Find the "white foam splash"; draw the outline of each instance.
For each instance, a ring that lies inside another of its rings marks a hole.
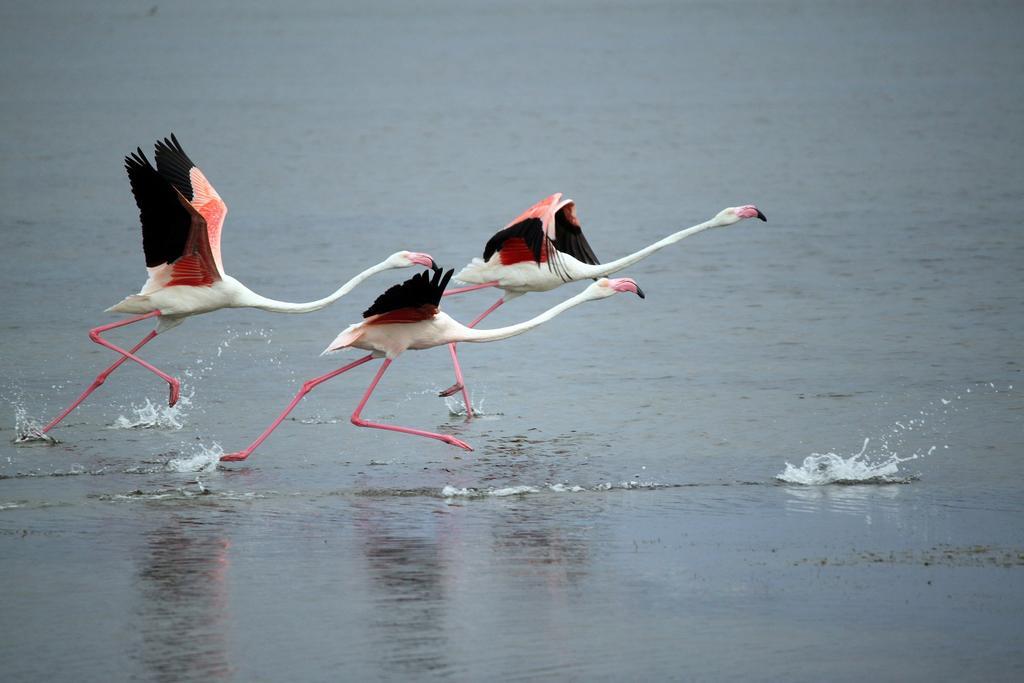
[[[450,415],[456,417],[462,417],[467,415],[464,401],[462,399],[462,392],[460,391],[453,395],[444,397],[445,403]],[[484,405],[486,401],[486,397],[483,390],[478,390],[471,398],[471,403],[475,416],[482,417],[489,415],[484,410]]]
[[[182,386],[178,402],[172,408],[160,402],[154,403],[147,397],[144,405],[133,405],[128,409],[135,414],[134,419],[120,414],[111,427],[115,429],[164,429],[179,430],[183,428],[188,411],[192,407],[195,394],[195,388]],[[227,350],[232,349],[232,342],[239,340],[264,340],[269,344],[272,331],[262,328],[239,331],[228,328],[217,347],[217,358],[221,357]],[[185,367],[181,375],[192,382],[201,382],[216,366],[211,358],[200,357],[195,360],[194,367]]]
[[[15,437],[11,442],[16,444],[37,443],[46,443],[51,445],[59,443],[56,439],[42,432],[42,427],[35,419],[28,415],[27,411],[21,404],[15,407]]]
[[[786,462],[786,469],[775,478],[788,483],[811,485],[842,484],[877,484],[908,483],[919,477],[900,470],[901,463],[932,455],[938,445],[918,446],[914,443],[912,456],[900,457],[899,452],[911,451],[911,440],[919,443],[924,438],[929,438],[931,423],[936,422],[940,425],[961,410],[968,410],[969,406],[959,404],[967,394],[977,397],[990,389],[996,394],[1013,389],[1013,384],[1002,390],[992,382],[978,382],[976,388],[966,387],[962,393],[947,390],[946,397],[941,396],[916,411],[916,416],[904,415],[880,433],[873,454],[866,455],[869,439],[865,439],[860,453],[845,457],[830,452],[825,454],[813,453],[798,467]],[[945,450],[949,448],[947,444],[941,447]]]
[[[606,482],[595,486],[593,490],[598,491],[607,491],[617,489],[625,490],[652,489],[662,488],[666,486],[661,483],[653,481],[647,481],[631,480],[629,481],[624,481],[614,484],[611,482]]]
[[[873,462],[865,456],[870,439],[865,439],[860,452],[846,458],[831,452],[824,454],[814,453],[806,458],[799,467],[786,462],[785,470],[776,475],[776,479],[788,483],[807,485],[850,484],[883,484],[908,483],[916,479],[916,475],[909,475],[900,471],[899,464],[924,456],[918,453],[902,458],[893,453],[886,454],[882,460]]]
[[[582,486],[563,483],[545,484],[538,486],[522,485],[497,488],[493,487],[484,488],[458,487],[447,485],[441,490],[441,496],[445,498],[453,498],[457,497],[470,498],[500,497],[517,496],[544,492],[563,493],[600,492],[616,490],[654,489],[663,487],[661,483],[636,481],[622,481],[616,484],[609,482],[600,483],[588,489]]]
[[[214,442],[209,448],[199,443],[199,451],[188,456],[168,460],[164,467],[165,471],[189,473],[196,472],[215,472],[220,459],[225,454],[219,443]]]
[[[533,493],[538,493],[541,489],[536,487],[523,485],[500,488],[495,488],[491,487],[486,489],[464,488],[458,488],[447,484],[442,490],[441,495],[446,498],[457,497],[467,497],[471,498],[482,497],[503,497]]]
[[[299,424],[310,425],[325,425],[347,423],[347,419],[343,419],[331,417],[330,418],[317,416],[307,418],[287,418],[296,420]]]
[[[210,495],[214,493],[198,479],[186,483],[183,487],[167,488],[150,491],[145,491],[140,488],[126,494],[103,494],[99,495],[99,500],[120,502],[143,501],[153,501],[167,499],[187,499]]]
[[[192,404],[193,390],[187,394],[183,393],[179,396],[178,402],[172,407],[161,404],[155,404],[147,397],[143,406],[133,405],[129,409],[135,413],[134,420],[119,414],[111,428],[115,429],[167,429],[180,430],[184,425],[184,421],[187,416],[186,409]]]

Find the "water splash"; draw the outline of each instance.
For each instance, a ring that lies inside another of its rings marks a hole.
[[[657,482],[648,482],[631,480],[617,483],[607,482],[597,484],[589,488],[565,483],[545,484],[539,486],[521,485],[496,488],[492,487],[483,488],[446,486],[441,490],[441,498],[481,498],[519,496],[544,492],[565,493],[604,492],[614,490],[632,490],[665,488],[668,486]]]
[[[295,418],[289,417],[288,420],[294,421],[304,425],[330,425],[348,422],[348,420],[335,417],[325,417],[318,415],[306,418]]]
[[[537,487],[525,485],[514,486],[498,488],[489,487],[485,489],[478,489],[470,487],[462,487],[462,488],[446,485],[441,492],[442,497],[448,498],[459,497],[473,498],[488,497],[503,497],[521,495],[532,493],[538,493],[542,490]]]
[[[445,403],[450,415],[456,417],[463,417],[467,415],[465,405],[461,397],[461,391],[455,395],[444,397]],[[484,410],[484,405],[486,401],[485,397],[481,396],[478,401],[474,401],[471,397],[471,402],[475,416],[481,417],[489,415]]]
[[[12,474],[0,474],[0,480],[7,479],[40,478],[49,477],[97,476],[108,473],[106,468],[101,468],[94,470],[86,470],[81,464],[73,464],[70,469],[66,470],[42,471],[38,469],[25,472],[16,472]]]
[[[592,489],[595,491],[626,490],[658,489],[669,487],[673,485],[663,484],[659,482],[651,481],[630,480],[619,482],[617,485],[610,482],[599,484]]]
[[[135,413],[134,419],[119,415],[111,427],[113,429],[165,429],[180,430],[184,425],[184,421],[188,414],[186,409],[191,406],[194,395],[194,390],[190,390],[188,394],[182,392],[177,403],[172,407],[162,404],[154,404],[149,398],[145,398],[145,404],[140,406],[133,404],[129,410]]]
[[[11,443],[18,444],[43,443],[50,445],[54,445],[59,443],[56,439],[42,432],[42,426],[35,419],[28,415],[27,411],[22,405],[15,405],[15,437]]]
[[[185,473],[202,472],[212,472],[216,471],[220,458],[224,453],[223,449],[219,443],[215,442],[208,448],[202,444],[198,444],[200,450],[188,456],[169,459],[164,466],[165,471]]]
[[[261,328],[238,330],[229,327],[224,331],[224,335],[222,339],[218,344],[216,355],[219,359],[227,350],[232,348],[233,342],[239,341],[244,342],[263,342],[266,346],[272,343],[273,328]],[[276,365],[282,365],[281,358],[267,358],[261,355],[260,362]],[[251,353],[248,356],[253,357]]]
[[[866,439],[859,453],[846,457],[830,452],[823,454],[813,453],[798,467],[786,462],[786,469],[775,477],[778,481],[806,485],[849,484],[904,484],[917,480],[920,476],[901,471],[899,464],[932,455],[940,446],[933,444],[914,447],[910,456],[900,457],[899,453],[911,451],[912,442],[936,438],[935,423],[941,426],[953,415],[970,407],[959,403],[967,398],[981,400],[985,394],[1002,394],[1013,390],[1012,383],[1002,390],[993,382],[979,381],[961,390],[948,389],[935,400],[929,402],[918,410],[901,415],[878,435],[874,453],[868,455],[867,450],[870,439]],[[941,449],[949,449],[949,444],[942,444]]]
[[[128,408],[129,414],[134,413],[134,418],[119,415],[110,427],[114,429],[181,429],[188,414],[186,408],[192,407],[195,394],[194,388],[183,384],[181,396],[174,407],[168,407],[160,402],[154,403],[146,397],[144,406],[133,404]],[[16,436],[12,442],[17,444],[38,443],[56,444],[60,442],[42,432],[40,424],[27,415],[27,411],[23,408],[19,389],[15,389],[18,400],[11,400],[6,393],[0,395],[0,401],[15,404]],[[232,346],[232,342],[242,341],[271,343],[272,329],[259,328],[239,331],[228,328],[225,332],[225,336],[218,345],[216,354],[219,359]],[[215,368],[212,361],[202,357],[196,359],[194,366],[186,367],[181,371],[181,376],[197,383]],[[280,358],[273,358],[265,362],[280,365]],[[64,384],[57,384],[50,387],[55,391],[63,389]]]
[[[865,454],[870,440],[866,438],[860,452],[846,458],[831,452],[824,454],[814,453],[806,458],[799,467],[786,462],[786,469],[775,477],[782,482],[804,485],[853,484],[906,484],[917,479],[918,475],[902,473],[898,465],[924,456],[920,452],[901,459],[896,453],[885,453],[880,460],[873,461]],[[934,445],[928,452],[929,454],[934,450]]]
[[[198,479],[188,482],[183,486],[179,487],[148,490],[137,489],[125,494],[94,494],[90,496],[106,502],[139,501],[155,501],[168,499],[175,500],[184,500],[213,495],[213,491],[207,487]]]

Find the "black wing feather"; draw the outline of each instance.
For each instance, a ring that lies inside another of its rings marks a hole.
[[[485,245],[483,260],[487,261],[495,252],[500,250],[505,242],[509,239],[518,237],[523,239],[533,254],[536,262],[540,263],[545,236],[543,230],[541,218],[529,218],[502,230],[496,233]]]
[[[195,165],[185,152],[172,132],[171,137],[155,143],[155,157],[156,167],[160,174],[190,201],[194,198],[194,194],[191,182],[190,171]]]
[[[140,215],[143,237],[143,247],[147,267],[153,267],[166,263],[172,263],[184,253],[189,236],[192,218],[181,202],[175,189],[151,164],[140,148],[125,158],[125,166]]]
[[[596,265],[600,263],[589,244],[579,225],[569,220],[564,208],[556,213],[555,220],[555,231],[556,235],[555,246],[558,251],[571,255],[578,260],[587,264]]]
[[[376,299],[371,307],[364,312],[362,317],[366,318],[404,308],[415,308],[427,305],[438,307],[443,293],[453,274],[453,268],[444,273],[439,269],[431,275],[431,271],[425,271],[408,279],[404,282],[391,287]]]

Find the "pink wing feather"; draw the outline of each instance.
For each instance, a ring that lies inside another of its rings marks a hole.
[[[542,222],[542,227],[546,235],[553,240],[555,239],[554,224],[554,219],[562,194],[558,192],[536,203],[506,225],[507,228],[532,218],[540,218]]]
[[[365,332],[364,323],[358,323],[351,325],[339,334],[320,355],[336,352],[351,345],[360,339]]]
[[[221,255],[220,239],[223,225],[227,212],[227,207],[212,185],[198,167],[193,166],[190,170],[190,178],[193,190],[192,206],[205,218],[210,248],[218,270],[224,276],[224,270]]]

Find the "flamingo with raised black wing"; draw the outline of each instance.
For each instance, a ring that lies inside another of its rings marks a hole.
[[[318,385],[375,358],[384,358],[383,363],[351,416],[352,423],[358,426],[389,430],[436,439],[472,451],[471,446],[455,437],[423,430],[368,421],[361,414],[373,391],[392,362],[407,349],[421,350],[455,342],[486,342],[497,341],[521,334],[584,302],[608,297],[620,292],[632,292],[643,298],[644,294],[633,280],[628,278],[600,279],[575,296],[524,322],[514,325],[487,330],[476,330],[463,325],[439,310],[440,299],[454,270],[450,270],[443,274],[424,272],[388,289],[363,313],[364,321],[349,326],[326,348],[324,355],[348,348],[359,348],[370,353],[338,369],[305,382],[286,409],[244,450],[222,456],[221,461],[238,461],[246,459],[274,430],[309,392]]]
[[[437,268],[430,256],[424,253],[401,251],[356,275],[329,296],[305,303],[293,303],[269,299],[253,292],[224,271],[221,255],[220,235],[228,207],[199,168],[190,160],[173,134],[155,145],[155,169],[140,149],[124,158],[132,191],[139,209],[148,279],[138,294],[130,295],[106,311],[138,316],[92,329],[89,334],[91,340],[122,356],[96,377],[92,384],[67,408],[40,431],[45,434],[61,421],[105,381],[111,373],[127,360],[132,360],[167,382],[170,388],[169,405],[174,406],[180,394],[180,382],[134,354],[158,335],[180,324],[185,318],[223,308],[248,307],[279,313],[306,313],[319,310],[339,299],[372,275],[386,270],[417,265]],[[158,318],[157,326],[129,350],[122,349],[102,337],[103,332],[154,317]]]
[[[448,289],[446,296],[492,287],[504,290],[504,295],[469,324],[471,329],[504,303],[528,292],[547,291],[572,281],[605,277],[621,270],[680,240],[711,228],[729,226],[747,218],[767,220],[763,213],[753,205],[726,208],[710,220],[672,234],[638,251],[608,263],[600,264],[582,231],[573,199],[562,199],[562,193],[555,193],[531,207],[498,232],[486,243],[482,258],[475,258],[454,277],[470,286]],[[468,417],[473,415],[472,407],[454,343],[449,346],[456,378],[455,384],[438,394],[444,398],[461,390]]]

